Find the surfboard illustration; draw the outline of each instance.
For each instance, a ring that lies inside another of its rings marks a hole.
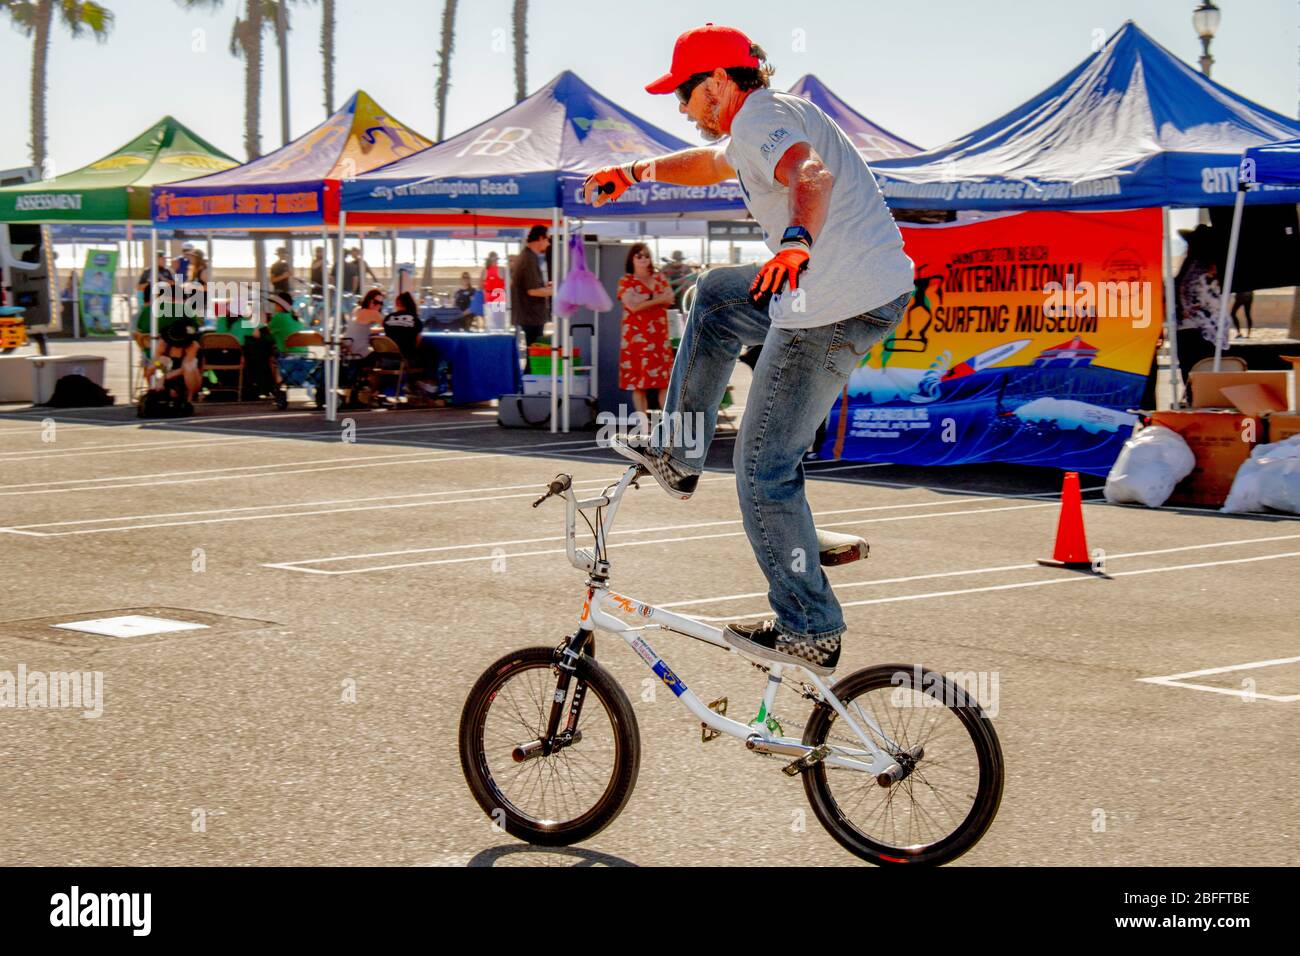
[[[983,371],[1017,354],[1032,342],[1029,338],[998,345],[977,354],[955,365],[944,374],[941,381],[950,381]]]

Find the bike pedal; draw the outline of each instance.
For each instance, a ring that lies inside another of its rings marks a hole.
[[[830,748],[826,745],[820,745],[811,751],[782,768],[784,773],[789,776],[797,776],[801,771],[809,768],[823,761],[830,754]]]
[[[722,732],[711,728],[706,723],[701,722],[702,733],[700,742],[705,743],[722,736]],[[728,698],[724,697],[707,704],[708,709],[720,715],[725,715],[727,711]]]

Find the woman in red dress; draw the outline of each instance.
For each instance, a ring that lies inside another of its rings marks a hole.
[[[669,280],[655,269],[650,251],[646,243],[637,243],[630,246],[625,265],[625,274],[619,281],[618,297],[624,309],[620,347],[619,388],[632,390],[635,409],[645,415],[650,409],[648,391],[667,390],[674,357],[670,342],[666,309],[674,305],[674,297]],[[661,407],[656,393],[655,407]]]

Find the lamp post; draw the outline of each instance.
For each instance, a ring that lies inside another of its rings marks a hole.
[[[1210,53],[1210,46],[1220,24],[1221,12],[1217,6],[1210,0],[1205,0],[1196,7],[1193,13],[1193,25],[1202,44],[1202,53],[1199,63],[1201,71],[1206,77],[1211,77],[1211,70],[1214,60]]]
[[[1214,60],[1210,53],[1210,46],[1220,24],[1221,12],[1212,0],[1204,0],[1193,11],[1193,24],[1202,46],[1202,54],[1199,61],[1201,71],[1205,77],[1210,78]],[[1207,224],[1211,221],[1207,210],[1203,208],[1198,212],[1198,222]]]

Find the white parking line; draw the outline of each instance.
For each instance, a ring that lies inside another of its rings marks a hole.
[[[1228,688],[1190,682],[1186,679],[1300,662],[1300,657],[1286,658],[1252,662],[1164,676],[1140,678],[1138,682],[1191,689],[1239,697],[1245,699],[1260,699],[1278,702],[1300,702],[1300,694],[1288,695],[1265,694],[1253,690]]]
[[[451,558],[380,565],[340,571],[321,571],[302,566],[341,560],[355,560],[368,555],[350,555],[276,563],[264,566],[307,573],[330,574],[354,574],[410,568],[493,560],[497,558],[523,557],[565,553],[565,549],[558,548],[542,551],[492,553],[459,558]],[[1053,503],[943,512],[927,514],[858,519],[821,524],[823,528],[889,521],[918,520],[935,517],[950,517],[1001,511],[1006,511],[1052,507]],[[655,544],[672,544],[744,536],[746,531],[735,531],[621,542],[618,547],[631,547]],[[438,551],[444,548],[411,549],[418,552]],[[553,536],[548,540],[563,540],[563,536]],[[459,550],[466,546],[453,546]]]
[[[539,494],[538,483],[532,482],[526,485],[498,486],[503,489],[531,489],[521,494],[493,495],[413,501],[404,503],[335,508],[319,508],[320,505],[416,498],[426,499],[438,496],[462,495],[469,491],[494,490],[490,489],[468,489],[316,502],[304,502],[298,505],[252,506],[166,514],[103,517],[0,527],[0,532],[32,537],[54,537],[139,531],[159,528],[324,516],[364,511],[397,510],[418,507],[432,507],[534,497]],[[126,526],[47,532],[32,529],[132,520],[148,521],[149,523]],[[271,507],[316,507],[317,510],[238,515],[231,512],[261,511]],[[150,519],[216,514],[222,517],[174,521],[155,521]],[[579,483],[593,490],[607,486],[611,482],[601,479],[588,479]]]
[[[0,452],[0,463],[6,464],[19,462],[134,453],[138,451],[152,449],[168,450],[214,446],[226,447],[267,442],[285,439],[326,443],[340,440],[340,429],[328,429],[308,432],[277,433],[240,430],[228,436],[209,434],[189,440],[187,436],[179,440],[124,443],[118,442],[108,445],[65,448],[54,447],[5,452]],[[356,444],[372,444],[373,436],[384,435],[382,444],[417,444],[428,447],[428,442],[405,442],[389,437],[389,432],[431,431],[454,431],[494,427],[483,423],[465,423],[421,426],[412,425],[377,427],[368,427],[356,431]]]
[[[362,462],[238,476],[244,481],[260,478],[276,478],[288,475],[305,474],[393,465],[440,463],[452,461],[483,460],[499,457],[510,457],[504,452],[534,450],[545,453],[548,448],[588,444],[585,440],[498,447],[496,451],[446,457],[427,457],[435,452],[414,452],[401,455],[367,456]],[[314,461],[219,468],[210,468],[187,472],[169,473],[175,475],[198,474],[203,476],[172,481],[144,481],[118,485],[90,484],[69,488],[49,488],[43,486],[60,482],[36,482],[18,485],[0,486],[0,496],[109,491],[118,489],[229,480],[231,476],[214,472],[276,468],[289,464],[308,464],[325,463],[342,459],[319,459]],[[127,475],[100,478],[74,479],[62,483],[78,483],[128,481],[135,478],[156,476]],[[450,454],[462,449],[442,449]]]
[[[1039,567],[1037,562],[1012,565],[1004,565],[854,582],[834,582],[835,592],[858,587],[869,587],[931,579],[975,575],[1020,570],[1032,570]],[[1160,549],[1112,554],[1105,555],[1107,564],[1118,560],[1215,548],[1278,542],[1300,539],[1300,534],[1210,542]],[[759,592],[750,592],[680,601],[658,605],[664,608],[688,607],[767,597],[767,591]]]
[[[914,601],[939,599],[980,593],[1028,588],[1087,581],[1099,582],[1122,577],[1162,573],[1300,557],[1300,551],[1262,556],[1141,569],[1108,573],[1105,577],[1096,575],[1075,573],[1071,576],[974,588],[877,598],[840,603],[843,608]],[[714,622],[735,620],[741,613],[721,616],[697,616],[697,620]]]

